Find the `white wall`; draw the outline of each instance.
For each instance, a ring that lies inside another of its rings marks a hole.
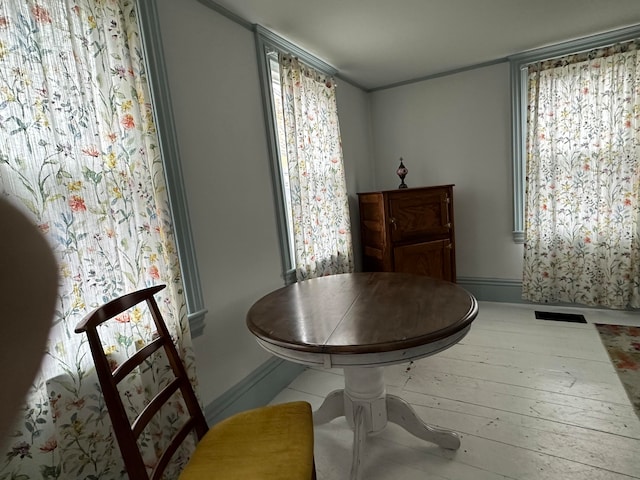
[[[401,156],[409,172],[405,180],[409,187],[455,183],[454,194],[457,276],[520,280],[522,264],[522,247],[512,241],[512,174],[510,140],[511,131],[509,69],[507,62],[495,65],[372,93],[372,128],[375,177],[377,189],[394,189],[401,183],[395,172]]]
[[[362,261],[360,247],[359,217],[357,192],[367,191],[374,187],[374,172],[372,166],[372,144],[370,119],[371,115],[369,94],[343,81],[338,80],[337,93],[338,110],[345,166],[345,175],[348,189],[356,270],[360,271],[362,267]]]
[[[270,357],[259,347],[245,325],[246,312],[257,298],[283,285],[274,199],[253,33],[194,0],[158,0],[161,30],[189,208],[207,315],[204,335],[194,340],[201,394],[204,403],[208,404],[244,378]],[[341,81],[339,88],[340,117],[347,179],[351,198],[362,183],[370,186],[369,169],[365,167],[370,158],[369,104],[366,93]],[[366,172],[361,181],[359,171]]]
[[[245,313],[254,300],[282,285],[279,248],[257,69],[253,39],[248,31],[193,0],[188,1],[160,0],[158,4],[163,44],[195,245],[207,314],[204,335],[194,340],[201,394],[205,404],[226,391],[269,357],[259,346],[245,327]]]

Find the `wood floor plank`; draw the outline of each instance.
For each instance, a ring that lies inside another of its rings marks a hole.
[[[447,398],[470,399],[482,398],[486,395],[489,396],[488,402],[495,398],[504,398],[515,402],[522,398],[526,405],[530,405],[530,402],[548,404],[551,408],[556,405],[588,412],[595,417],[607,417],[611,415],[622,418],[637,419],[628,400],[614,402],[609,398],[598,400],[539,389],[534,386],[526,385],[522,386],[500,381],[495,382],[487,380],[436,372],[429,369],[425,369],[404,382],[408,390],[427,393],[433,395]]]
[[[471,466],[476,469],[489,471],[507,478],[519,479],[554,480],[619,480],[639,477],[615,472],[558,457],[550,453],[542,453],[505,443],[467,434],[462,436],[462,446],[458,451],[452,452],[419,444],[419,440],[415,439],[401,431],[397,432],[399,427],[392,425],[380,434],[379,439],[386,440],[389,436],[393,436],[393,442],[389,442],[387,448],[397,453],[405,450],[393,445],[397,443],[415,451],[414,455],[406,455],[404,462],[421,463],[423,470],[444,476],[449,475],[453,478],[470,480],[475,477],[458,476],[458,465]],[[433,455],[440,455],[451,462],[438,463],[420,456],[428,449]],[[378,437],[373,437],[369,445],[378,441]]]
[[[628,398],[622,386],[613,381],[605,383],[573,376],[569,372],[518,368],[499,365],[481,364],[449,358],[444,358],[433,356],[416,363],[414,374],[418,371],[431,372],[468,378],[470,382],[487,381],[509,385],[536,389],[542,392],[559,393],[579,398],[585,398],[623,404],[628,403]]]
[[[531,416],[518,414],[505,411],[498,412],[491,408],[448,400],[440,399],[437,407],[432,407],[422,394],[404,392],[403,398],[411,403],[420,417],[429,423],[434,423],[442,428],[452,429],[461,433],[471,435],[541,453],[551,454],[557,457],[623,474],[630,475],[640,472],[640,459],[637,454],[635,442],[620,436]]]
[[[606,352],[594,329],[591,333],[583,338],[574,337],[566,338],[552,335],[529,334],[517,332],[502,332],[490,330],[474,329],[474,327],[463,341],[464,344],[472,344],[477,346],[497,348],[514,352],[526,352],[544,355],[554,355],[571,358],[590,360],[595,359],[605,361]]]
[[[623,405],[618,406],[603,402],[570,400],[563,398],[568,404],[557,403],[548,399],[535,399],[516,394],[477,388],[461,383],[453,383],[450,378],[436,387],[434,382],[428,381],[423,383],[425,379],[421,376],[421,381],[410,381],[398,394],[404,397],[406,392],[419,393],[429,396],[432,400],[430,404],[436,406],[442,401],[451,400],[456,400],[465,405],[476,405],[492,409],[498,414],[502,412],[508,412],[570,425],[579,426],[600,432],[618,435],[629,438],[640,439],[640,423],[630,407]]]
[[[537,353],[519,351],[515,356],[512,351],[501,349],[464,343],[455,346],[439,354],[437,358],[445,359],[449,358],[481,364],[486,364],[524,369],[530,369],[567,372],[574,376],[614,385],[617,381],[614,368],[609,359],[605,360],[595,359],[581,359],[571,358],[560,355],[544,355]]]

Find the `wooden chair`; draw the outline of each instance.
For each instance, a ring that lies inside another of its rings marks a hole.
[[[192,431],[197,437],[196,449],[180,476],[180,480],[195,479],[310,480],[316,478],[313,457],[313,430],[311,408],[307,402],[293,402],[268,406],[242,412],[226,419],[209,429],[185,369],[160,313],[154,295],[166,286],[160,285],[133,292],[111,301],[90,312],[77,326],[75,332],[87,335],[98,378],[129,479],[136,480],[161,478],[173,455]],[[108,358],[98,334],[98,326],[128,310],[145,301],[158,331],[153,340],[139,349],[112,372]],[[175,378],[151,400],[134,420],[130,422],[117,385],[160,348],[164,349]],[[153,417],[178,389],[181,393],[187,409],[184,413],[185,421],[161,455],[150,473],[144,462],[137,440]]]

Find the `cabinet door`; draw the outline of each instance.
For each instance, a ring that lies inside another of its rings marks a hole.
[[[385,211],[384,208],[384,198],[381,194],[375,193],[369,194],[359,194],[359,206],[361,233],[361,242],[363,250],[363,268],[367,271],[389,271],[392,269],[390,252],[387,247]]]
[[[440,189],[432,191],[422,191],[394,194],[389,196],[389,213],[390,233],[392,242],[419,241],[428,237],[441,236],[448,236],[452,226],[450,217],[449,208],[450,203],[447,189]]]
[[[393,251],[394,253],[395,271],[405,273],[419,274],[441,279],[452,282],[453,278],[451,255],[452,255],[452,243],[447,239],[413,244],[395,247]]]

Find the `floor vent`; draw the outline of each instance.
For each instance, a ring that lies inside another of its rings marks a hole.
[[[559,321],[579,323],[588,323],[582,314],[572,314],[555,312],[551,312],[535,311],[535,315],[536,319]]]

